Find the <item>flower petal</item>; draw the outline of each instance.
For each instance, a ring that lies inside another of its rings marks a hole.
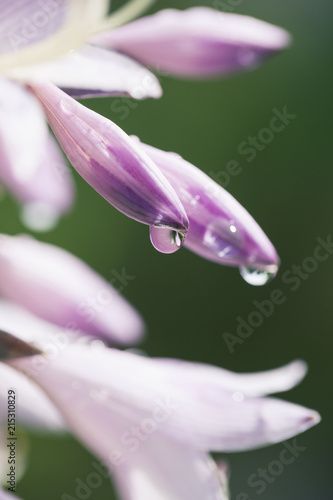
[[[212,366],[199,363],[190,363],[182,361],[169,359],[159,359],[169,367],[170,376],[174,377],[175,381],[181,376],[187,374],[188,382],[197,383],[204,382],[234,393],[240,392],[237,396],[258,397],[279,392],[283,392],[291,389],[300,383],[303,379],[307,372],[307,366],[305,362],[301,360],[296,360],[284,366],[274,369],[266,371],[254,373],[237,373]]]
[[[122,423],[120,429],[127,435],[121,434],[120,439],[138,438],[139,433],[148,434],[153,425],[161,434],[194,450],[201,451],[241,451],[282,441],[304,431],[320,421],[317,412],[294,404],[271,398],[248,398],[223,388],[216,381],[212,382],[210,373],[192,378],[192,371],[189,364],[184,364],[176,380],[166,363],[111,349],[93,350],[86,346],[69,346],[54,359],[50,359],[42,377],[37,377],[32,368],[32,360],[36,357],[11,360],[10,364],[30,376],[49,394],[74,430],[89,447],[101,456],[101,450],[111,449],[106,439],[111,422],[116,426],[117,419]],[[124,428],[124,422],[132,422],[130,428]]]
[[[2,49],[0,53],[0,67],[3,73],[14,67],[38,63],[58,57],[81,45],[92,30],[106,14],[108,8],[109,0],[47,0],[43,3],[39,0],[16,0],[12,2],[2,2],[0,14],[0,45]]]
[[[157,78],[146,68],[128,57],[118,53],[89,45],[85,45],[84,47],[56,61],[49,63],[48,62],[26,68],[14,68],[10,75],[16,79],[20,79],[26,82],[50,81],[64,90],[70,95],[76,98],[96,97],[110,95],[126,95],[138,99],[143,99],[149,97],[158,98],[163,94]]]
[[[261,270],[271,270],[272,274],[278,270],[279,258],[272,244],[259,226],[246,210],[224,189],[204,173],[175,153],[168,153],[139,142],[140,145],[162,171],[176,192],[184,207],[189,219],[190,225],[184,245],[190,250],[207,259],[224,265],[245,266]]]
[[[202,78],[228,74],[256,67],[269,56],[283,49],[289,44],[290,38],[285,30],[251,17],[228,13],[223,13],[213,9],[202,7],[195,7],[183,11],[171,9],[163,10],[151,16],[144,17],[117,29],[94,37],[94,42],[102,46],[118,50],[159,71],[182,77],[197,77]]]
[[[27,210],[35,207],[39,207],[40,216],[44,216],[43,226],[38,229],[45,229],[45,215],[47,214],[50,223],[50,217],[54,220],[71,207],[74,195],[74,185],[67,166],[58,147],[48,131],[42,110],[37,100],[30,94],[18,86],[6,80],[0,80],[0,104],[1,108],[0,123],[0,180],[11,193],[23,204],[28,205]]]
[[[6,171],[11,170],[11,175],[22,181],[30,178],[35,174],[43,158],[43,152],[47,139],[48,131],[42,109],[35,97],[25,90],[16,84],[5,79],[0,78],[0,104],[1,108],[0,121],[0,134],[1,174],[6,176]]]
[[[8,390],[13,389],[18,402],[19,411],[17,412],[16,421],[17,425],[31,428],[35,430],[58,432],[66,429],[65,422],[57,409],[45,394],[45,393],[38,385],[31,381],[24,375],[9,366],[0,363],[0,423],[6,421],[8,416]]]
[[[141,338],[144,326],[141,318],[135,309],[131,307],[112,286],[80,260],[64,250],[51,245],[39,242],[30,237],[0,235],[0,292],[4,297],[17,303],[26,308],[39,317],[63,327],[79,330],[109,339],[122,344],[131,343]]]
[[[176,443],[171,442],[154,433],[144,442],[138,450],[130,455],[123,464],[116,468],[113,475],[119,490],[122,499],[127,500],[145,499],[164,500],[227,500],[227,496],[224,491],[220,481],[218,468],[212,459],[206,454],[193,452]]]
[[[117,209],[133,219],[146,224],[160,226],[180,232],[186,232],[188,225],[188,220],[184,209],[175,192],[167,180],[152,161],[133,140],[128,137],[117,125],[78,103],[54,86],[46,85],[33,85],[33,90],[43,105],[48,121],[58,140],[73,166],[78,172],[91,186]]]

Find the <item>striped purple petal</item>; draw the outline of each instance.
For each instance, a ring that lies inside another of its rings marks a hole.
[[[52,84],[34,84],[32,88],[42,104],[49,123],[59,142],[73,166],[82,177],[101,195],[112,205],[127,216],[145,224],[162,228],[169,240],[165,242],[167,252],[169,246],[173,252],[181,246],[182,238],[174,238],[169,234],[173,232],[185,234],[188,227],[188,220],[183,207],[177,195],[165,177],[145,152],[125,132],[112,122],[78,103]]]

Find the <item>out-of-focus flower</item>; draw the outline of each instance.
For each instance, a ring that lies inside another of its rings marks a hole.
[[[209,451],[241,451],[282,441],[298,434],[319,422],[320,418],[316,411],[276,399],[263,397],[268,393],[291,388],[303,378],[307,368],[303,362],[296,361],[279,369],[259,374],[236,374],[210,366],[173,360],[148,359],[131,353],[107,348],[95,350],[83,345],[69,346],[48,362],[42,372],[36,372],[33,360],[40,355],[24,357],[29,349],[29,337],[23,332],[20,339],[7,334],[0,335],[2,357],[9,365],[30,377],[46,392],[62,414],[74,434],[103,461],[112,472],[123,498],[190,499],[224,499],[225,494],[220,482],[218,469],[209,456]],[[14,342],[17,353],[21,341],[22,356],[14,359],[10,355]],[[43,350],[42,343],[35,343]]]
[[[36,230],[43,230],[53,227],[58,217],[69,209],[73,200],[73,182],[58,146],[48,131],[41,107],[35,97],[27,90],[27,84],[32,82],[52,81],[77,97],[92,95],[130,95],[136,98],[159,97],[161,92],[157,79],[144,67],[125,56],[87,45],[72,53],[68,52],[80,47],[98,27],[107,13],[110,0],[52,0],[48,2],[17,0],[10,2],[2,0],[0,7],[0,181],[24,206],[22,220]]]
[[[69,331],[82,331],[121,344],[133,343],[141,338],[144,330],[144,323],[138,312],[118,293],[116,289],[79,259],[64,250],[52,245],[39,242],[31,237],[0,235],[0,293],[3,297],[24,307],[45,320],[65,328]]]
[[[51,431],[53,432],[64,431],[66,427],[65,423],[61,415],[42,389],[41,389],[33,382],[13,368],[0,364],[0,377],[1,381],[0,392],[0,424],[7,422],[8,416],[8,388],[14,388],[19,396],[19,411],[16,423],[19,426],[24,426],[30,429],[39,431]]]
[[[156,70],[180,77],[199,78],[204,78],[224,75],[250,69],[257,66],[270,56],[287,47],[290,41],[290,36],[285,30],[267,23],[248,16],[220,12],[211,8],[195,7],[183,11],[172,9],[162,10],[153,15],[144,17],[114,30],[98,35],[93,39],[97,44],[122,52]]]

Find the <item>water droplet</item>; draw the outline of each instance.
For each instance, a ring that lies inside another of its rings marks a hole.
[[[90,343],[90,347],[95,350],[100,350],[106,348],[106,346],[104,342],[102,340],[98,339],[95,339]]]
[[[278,270],[278,266],[273,264],[263,269],[257,269],[245,266],[240,268],[240,273],[243,279],[248,283],[254,286],[261,286],[266,284],[276,277]]]
[[[237,57],[238,61],[242,66],[247,67],[252,67],[258,64],[258,56],[257,52],[252,49],[246,48],[242,48],[238,50]]]
[[[105,389],[102,388],[98,389],[91,389],[89,393],[90,397],[93,399],[101,401],[106,400],[108,396],[108,391]]]
[[[230,220],[229,222],[230,224],[229,228],[231,233],[235,233],[237,232],[237,228],[235,224],[234,220]]]
[[[171,230],[170,228],[162,227],[150,226],[150,238],[153,245],[157,250],[163,253],[173,253],[179,249],[182,245],[185,239],[185,235],[179,232]]]
[[[244,394],[241,392],[237,391],[232,394],[232,396],[233,400],[237,402],[239,402],[243,401],[244,397]]]

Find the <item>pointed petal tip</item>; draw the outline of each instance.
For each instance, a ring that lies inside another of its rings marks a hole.
[[[42,354],[42,351],[30,344],[9,333],[0,330],[0,360],[5,361],[23,357],[27,357]]]
[[[314,410],[310,410],[311,413],[304,419],[304,430],[305,430],[314,426],[321,422],[321,416],[318,412]]]

